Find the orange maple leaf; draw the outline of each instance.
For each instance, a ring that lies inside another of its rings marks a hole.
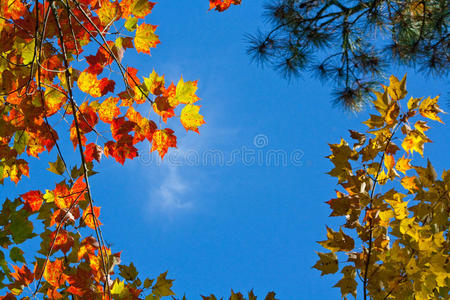
[[[127,135],[127,138],[123,138],[117,142],[109,141],[104,145],[104,153],[106,157],[109,157],[110,155],[123,165],[126,158],[131,159],[138,156],[137,148],[133,147],[133,138],[129,135]]]
[[[57,184],[54,190],[55,202],[56,206],[61,209],[67,209],[70,207],[75,205],[74,201],[84,201],[84,195],[86,191],[86,184],[84,181],[84,176],[80,176],[75,182],[70,190],[70,192],[65,183],[61,183]]]
[[[149,14],[150,14],[155,4],[155,3],[145,0],[123,0],[119,2],[122,10],[122,17],[126,19],[131,15],[133,15],[137,18],[144,18]]]
[[[58,233],[55,230],[50,236],[51,240],[50,241],[50,245],[53,244],[53,251],[56,252],[60,249],[63,253],[67,253],[70,250],[73,245],[74,241],[73,237],[69,236],[67,231],[63,229],[60,229]]]
[[[90,255],[94,255],[97,248],[98,250],[99,246],[99,245],[97,241],[94,237],[90,236],[84,239],[81,243],[81,247],[79,249],[77,254],[78,260],[79,261],[84,258],[84,259],[88,259]]]
[[[64,272],[64,263],[62,259],[57,259],[53,262],[49,261],[44,271],[43,275],[47,282],[54,287],[58,288],[59,287],[66,281],[67,277],[67,276]]]
[[[10,18],[14,20],[20,19],[25,13],[27,10],[23,2],[22,1],[12,0],[2,0],[0,6],[0,15],[2,15],[2,18],[8,19]]]
[[[137,143],[146,139],[150,142],[152,142],[153,134],[157,127],[154,122],[143,117],[142,117],[140,113],[136,111],[133,107],[130,107],[127,112],[126,115],[131,122],[135,123],[134,129],[135,133],[133,140],[133,145]]]
[[[27,286],[34,281],[34,277],[33,273],[29,270],[25,264],[20,268],[19,267],[12,265],[12,266],[15,272],[11,273],[10,273],[16,280],[18,282],[26,286]]]
[[[99,226],[103,224],[98,220],[100,213],[100,207],[95,207],[94,205],[93,210],[95,216],[96,222],[94,222],[94,219],[92,213],[91,207],[87,207],[84,211],[82,218],[83,219],[85,224],[92,229],[96,229],[95,223],[96,224]]]
[[[85,159],[87,162],[91,162],[95,159],[99,163],[103,152],[102,148],[94,143],[91,143],[87,145],[85,150],[84,153]]]
[[[177,136],[173,135],[174,131],[168,128],[160,130],[156,130],[153,135],[153,142],[151,150],[152,152],[156,150],[158,151],[162,159],[163,158],[167,152],[169,147],[176,147],[176,137]]]
[[[21,195],[21,197],[24,201],[25,203],[24,208],[29,211],[32,212],[39,211],[40,208],[43,202],[43,194],[39,191],[30,191],[26,193]]]
[[[117,106],[119,99],[115,97],[109,97],[102,102],[99,107],[98,113],[100,118],[103,122],[110,123],[114,120],[113,119],[120,115],[120,110]]]
[[[220,12],[221,12],[229,8],[232,4],[237,5],[241,4],[241,0],[210,0],[210,6],[209,10],[214,9]]]

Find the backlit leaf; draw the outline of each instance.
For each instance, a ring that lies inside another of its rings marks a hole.
[[[63,273],[64,269],[64,263],[62,259],[57,259],[54,261],[49,261],[44,271],[43,276],[47,282],[51,285],[56,288],[60,287],[66,280],[67,279],[67,275]]]
[[[164,157],[167,152],[169,147],[176,147],[176,136],[173,135],[174,132],[170,129],[165,129],[161,130],[156,130],[153,135],[153,142],[151,151],[153,151],[157,150],[162,158]]]
[[[30,191],[26,193],[21,195],[21,198],[24,200],[25,204],[24,208],[30,212],[34,212],[39,211],[40,208],[43,202],[43,194],[39,191]]]
[[[198,128],[200,126],[205,123],[203,116],[199,114],[199,112],[200,106],[192,105],[186,105],[181,112],[181,116],[180,118],[181,122],[186,130],[186,131],[191,130],[196,132],[199,133]]]
[[[420,103],[419,110],[420,114],[423,116],[432,120],[438,121],[442,123],[443,123],[438,114],[444,111],[439,108],[439,107],[437,103],[439,96],[438,96],[434,98],[429,97],[424,100]]]
[[[50,162],[49,164],[50,166],[47,170],[58,175],[62,175],[65,171],[66,168],[65,167],[64,163],[59,155],[58,154],[57,159],[54,163]]]
[[[96,225],[100,226],[102,224],[98,219],[100,215],[100,207],[95,207],[94,206],[91,210],[91,207],[89,207],[85,209],[82,217],[84,221],[85,224],[92,229],[96,229]],[[95,214],[95,221],[92,213],[92,210],[93,209],[94,216]]]
[[[166,272],[159,275],[155,284],[152,288],[152,291],[155,295],[163,297],[168,296],[175,295],[175,294],[171,289],[174,280],[166,279],[167,272]]]
[[[397,101],[402,99],[407,95],[406,84],[406,76],[405,74],[401,81],[399,81],[396,77],[392,75],[390,78],[390,84],[388,88],[389,95],[390,95],[393,100]]]
[[[143,23],[137,27],[136,33],[134,41],[136,50],[139,52],[150,54],[150,48],[152,48],[156,47],[156,45],[160,43],[158,36],[154,33],[157,27],[158,26]]]
[[[334,252],[324,253],[317,252],[320,258],[313,267],[321,271],[321,275],[330,274],[336,273],[339,269],[337,256]]]

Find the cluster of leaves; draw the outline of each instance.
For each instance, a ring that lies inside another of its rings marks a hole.
[[[176,147],[176,137],[171,129],[158,127],[155,122],[141,115],[140,110],[152,113],[141,105],[149,103],[156,116],[164,121],[176,116],[175,109],[181,104],[185,105],[180,114],[180,121],[186,129],[198,132],[198,127],[205,122],[199,112],[199,107],[193,104],[200,99],[196,96],[197,82],[180,80],[177,85],[166,85],[164,78],[154,72],[141,80],[137,75],[138,69],[122,67],[121,61],[126,50],[133,48],[138,52],[150,54],[150,49],[160,43],[155,31],[157,26],[137,22],[150,13],[154,3],[138,0],[118,2],[102,1],[58,1],[54,0],[29,6],[19,1],[6,1],[12,6],[3,6],[0,26],[2,37],[1,75],[0,84],[3,95],[0,108],[2,135],[1,145],[2,163],[0,167],[0,180],[9,177],[17,183],[22,175],[29,175],[29,169],[26,161],[18,158],[25,150],[28,155],[36,157],[45,150],[50,151],[58,139],[58,135],[48,121],[51,116],[60,117],[77,114],[70,127],[70,137],[75,148],[79,142],[86,150],[86,161],[98,158],[102,150],[106,156],[111,156],[121,163],[138,155],[135,145],[145,139],[152,143],[152,150],[157,150],[163,158],[169,147]],[[101,135],[105,142],[101,145],[87,142],[89,134],[99,137],[96,127],[101,122],[108,126],[112,134],[112,141]],[[72,65],[79,61],[79,57],[90,42],[97,44],[96,54],[84,55],[88,66],[81,72]],[[123,91],[115,92],[115,81],[109,79],[113,72],[119,73],[124,83]],[[115,22],[123,22],[125,28],[135,37],[129,37],[117,32],[109,34],[114,28]],[[87,94],[86,100],[80,104],[73,101],[75,82],[79,90]]]
[[[35,1],[31,4],[26,1],[9,0],[2,2],[0,9],[1,54],[0,59],[0,183],[8,178],[17,184],[23,175],[30,175],[29,162],[24,156],[38,157],[44,151],[50,152],[56,145],[58,157],[48,170],[66,177],[52,189],[29,191],[13,201],[6,199],[1,210],[1,246],[9,251],[11,262],[24,264],[20,267],[12,264],[14,272],[10,272],[3,250],[1,254],[0,288],[8,288],[7,300],[22,294],[27,286],[30,295],[45,294],[50,298],[56,299],[70,295],[87,299],[106,298],[138,298],[145,292],[151,300],[175,294],[169,289],[173,283],[162,274],[154,281],[147,279],[141,283],[133,266],[120,265],[120,253],[113,254],[105,245],[100,228],[100,207],[94,206],[88,179],[93,173],[93,159],[99,162],[103,153],[121,163],[138,156],[137,143],[147,140],[163,158],[169,147],[176,147],[176,137],[171,129],[158,127],[155,122],[140,114],[143,110],[164,122],[176,116],[175,109],[184,104],[179,116],[182,125],[188,130],[197,131],[204,121],[195,102],[200,99],[195,95],[197,82],[180,80],[177,85],[166,85],[164,78],[153,71],[148,78],[138,78],[137,69],[124,67],[121,62],[126,51],[133,48],[138,52],[149,54],[159,42],[155,26],[142,21],[152,10],[154,3],[144,0],[111,1],[107,0],[63,0]],[[81,165],[69,171],[58,141],[64,132],[80,153]],[[37,236],[41,238],[39,255],[29,268],[24,256],[20,244]],[[82,237],[80,229],[87,226],[95,231],[95,236]],[[123,79],[123,90],[116,93],[115,73]],[[55,125],[62,120],[68,124],[57,132]],[[99,133],[99,127],[109,129],[111,137]],[[115,265],[119,265],[118,278],[112,280]],[[130,33],[124,34],[115,28],[121,24]],[[84,102],[76,101],[74,96],[84,93]],[[81,71],[76,68],[84,62],[87,67]],[[35,228],[43,228],[38,235]],[[35,287],[31,288],[31,282],[36,282]],[[105,143],[99,144],[99,137]],[[36,226],[40,220],[43,226]]]
[[[392,61],[409,66],[419,66],[422,70],[439,75],[448,74],[450,64],[449,49],[450,42],[448,29],[449,19],[449,8],[448,1],[436,0],[407,0],[403,1],[379,0],[318,1],[314,0],[281,0],[267,5],[267,16],[274,25],[269,32],[250,36],[249,52],[258,62],[267,63],[280,70],[286,77],[299,76],[301,72],[311,70],[324,80],[329,80],[336,84],[336,102],[352,110],[360,110],[369,98],[370,91],[385,69]]]
[[[389,86],[383,86],[383,92],[375,92],[377,98],[373,103],[378,113],[371,115],[369,120],[362,122],[370,128],[366,134],[350,130],[351,138],[357,141],[352,146],[342,139],[340,143],[330,145],[332,154],[328,157],[335,167],[328,173],[337,179],[342,189],[336,192],[337,197],[327,202],[332,210],[330,217],[345,216],[345,223],[336,231],[327,227],[327,239],[318,243],[332,252],[318,253],[319,259],[314,267],[321,271],[322,275],[335,273],[341,268],[342,278],[334,287],[339,287],[343,296],[351,294],[356,298],[357,284],[356,274],[362,282],[364,298],[383,299],[448,299],[450,288],[450,262],[448,254],[450,250],[449,234],[450,222],[450,171],[444,171],[440,180],[430,161],[425,167],[412,164],[413,153],[416,152],[423,156],[424,145],[430,141],[425,132],[430,128],[424,119],[413,120],[420,116],[424,118],[442,122],[438,114],[442,112],[437,103],[438,98],[411,98],[402,105],[402,101],[406,96],[406,76],[400,81],[392,75]],[[348,257],[346,261],[338,262],[342,258]],[[337,252],[345,252],[339,257]]]
[[[134,49],[139,53],[147,54],[160,42],[155,32],[157,26],[145,23],[144,19],[150,14],[155,4],[147,0],[34,0],[4,0],[0,7],[0,184],[8,179],[17,184],[25,176],[30,176],[30,157],[38,158],[43,152],[56,148],[56,162],[50,162],[49,171],[64,178],[52,188],[28,191],[14,200],[5,199],[0,214],[0,245],[4,250],[0,250],[0,289],[6,293],[1,299],[30,298],[38,295],[52,299],[68,298],[77,299],[143,299],[156,299],[175,295],[171,289],[173,280],[166,279],[167,271],[154,279],[139,280],[135,265],[121,265],[120,253],[114,253],[105,243],[102,235],[99,206],[95,206],[88,178],[94,174],[94,160],[99,163],[103,154],[121,163],[138,156],[137,143],[147,140],[163,159],[170,147],[176,147],[176,137],[173,130],[160,126],[172,118],[178,118],[186,130],[198,132],[198,127],[205,123],[199,112],[196,81],[184,81],[182,77],[177,84],[166,84],[165,79],[154,71],[147,77],[139,78],[137,69],[123,66],[122,62],[125,52]],[[80,156],[80,164],[70,170],[59,145],[61,140],[71,141]],[[23,244],[29,240],[41,246],[37,253],[26,253]],[[215,6],[220,12],[239,1],[216,1]],[[242,299],[242,295],[232,293],[232,299]],[[120,91],[116,91],[119,80],[123,85]],[[26,261],[35,254],[34,261]]]

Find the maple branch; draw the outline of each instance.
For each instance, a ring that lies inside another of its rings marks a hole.
[[[130,87],[126,74],[130,78],[141,93],[141,94],[145,96],[146,100],[153,104],[154,102],[142,89],[130,73],[124,67],[109,46],[102,32],[83,9],[77,0],[72,0],[80,11],[81,11],[83,15],[95,29],[97,33],[103,39],[103,44],[98,41],[95,37],[82,23],[72,12],[69,7],[69,12],[84,30],[89,34],[91,38],[95,41],[105,50],[106,50],[116,63],[123,78],[123,80],[127,88]],[[69,6],[63,2],[64,5]]]
[[[75,102],[75,106],[78,112],[80,112],[80,114],[83,119],[88,127],[93,131],[99,136],[103,138],[105,140],[106,140],[103,135],[98,132],[88,121],[84,115],[81,111],[78,105]]]
[[[40,37],[40,39],[38,39],[39,35],[38,36],[39,30],[39,0],[35,0],[36,19],[35,30],[35,44],[34,51],[31,68],[30,71],[30,80],[33,73],[36,57],[36,53],[38,53],[38,59],[37,63],[39,67],[38,70],[38,81],[40,81],[40,68],[44,66],[41,65],[41,57],[43,44],[43,40],[45,35],[46,29],[48,23],[48,19],[50,14],[50,8],[47,8],[47,11],[43,14],[43,18],[42,31]],[[37,51],[38,41],[39,43],[39,51]]]
[[[72,37],[77,54],[77,60],[80,53],[78,47],[77,42],[73,28],[71,16],[69,6],[68,8],[68,4],[67,6],[65,6],[67,14],[69,27],[70,28]]]
[[[36,295],[39,289],[45,270],[47,264],[51,255],[57,238],[59,234],[61,228],[63,224],[65,224],[68,215],[72,209],[78,202],[79,198],[83,195],[86,188],[81,191],[80,191],[78,196],[77,197],[71,204],[65,213],[61,221],[58,225],[56,231],[55,237],[53,238],[52,243],[48,252],[40,275],[37,284],[35,291],[33,295],[34,296]]]
[[[47,128],[55,145],[60,158],[63,163],[65,170],[71,181],[73,181],[72,177],[68,170],[67,165],[64,158],[56,138],[53,133],[52,128],[49,123],[47,116],[45,103],[44,96],[41,84],[41,70],[39,66],[37,69],[37,77],[38,91],[39,89],[41,103],[43,107],[43,115],[45,122]],[[38,0],[35,1],[36,19],[36,34],[35,32],[36,38],[38,33],[39,25],[39,11]],[[43,38],[50,10],[48,7],[47,11],[46,16],[43,27],[42,36]],[[41,61],[42,45],[42,37],[40,40],[40,49],[38,53],[38,65],[41,66],[40,61]],[[35,41],[34,54],[32,62],[33,62],[31,69],[35,68],[34,67],[34,62],[36,58],[37,48],[37,44]]]
[[[77,112],[71,86],[71,75],[69,70],[69,66],[63,35],[63,33],[57,12],[54,0],[49,0],[52,12],[54,16],[57,28],[63,56],[63,60],[65,68],[66,68],[65,73],[68,88],[69,98],[74,116],[74,122],[76,130],[79,149],[82,167],[86,183],[86,187],[89,200],[89,204],[91,211],[93,215],[93,221],[97,238],[100,244],[99,252],[101,257],[102,265],[105,276],[105,282],[106,290],[103,291],[108,293],[110,298],[111,294],[109,283],[109,276],[107,267],[107,263],[104,258],[108,255],[105,249],[105,256],[103,251],[104,241],[99,226],[98,221],[94,213],[94,207],[88,177],[88,173],[85,159],[83,149],[81,135],[77,118]]]
[[[364,300],[367,300],[367,294],[368,274],[371,256],[373,243],[372,241],[373,237],[373,229],[372,216],[369,219],[369,236],[368,247],[367,260],[365,264],[365,268],[363,282],[363,288]],[[370,196],[370,200],[368,210],[372,210],[373,206],[373,198],[375,189],[378,182],[378,178],[382,169],[384,159],[387,149],[391,142],[397,130],[403,122],[402,118],[393,130],[391,134],[388,139],[381,158],[378,168],[373,187],[372,188]],[[367,212],[367,207],[366,210]]]

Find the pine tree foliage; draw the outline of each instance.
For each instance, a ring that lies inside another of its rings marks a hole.
[[[313,71],[322,80],[335,82],[335,101],[344,107],[353,110],[360,110],[366,102],[376,81],[380,80],[387,66],[394,62],[398,64],[416,68],[421,71],[440,77],[446,76],[450,65],[449,46],[450,41],[448,29],[449,20],[449,1],[445,0],[360,0],[356,1],[320,0],[280,0],[266,5],[266,14],[272,25],[272,29],[268,32],[249,35],[249,53],[257,62],[270,65],[289,78],[296,77],[306,71]]]

